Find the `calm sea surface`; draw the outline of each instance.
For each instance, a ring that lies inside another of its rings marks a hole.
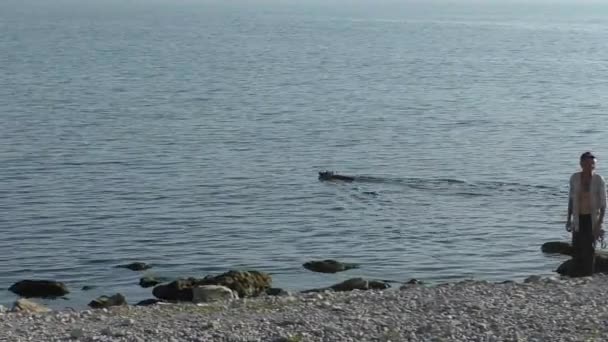
[[[608,168],[608,44],[608,6],[389,5],[341,2],[331,5],[179,1],[132,2],[1,1],[0,7],[0,304],[8,305],[15,297],[5,289],[16,281],[29,278],[62,280],[73,290],[68,299],[50,302],[51,307],[82,306],[98,295],[122,292],[131,303],[150,297],[152,292],[137,285],[141,273],[113,267],[119,264],[142,260],[155,266],[148,274],[171,277],[216,274],[232,269],[256,269],[272,273],[275,286],[295,290],[328,285],[355,276],[405,281],[413,277],[434,283],[469,278],[493,280],[519,279],[532,274],[549,274],[566,258],[542,255],[539,248],[544,241],[569,239],[564,229],[568,176],[578,169],[577,156],[588,148],[598,154],[600,175]],[[360,269],[334,275],[316,274],[301,268],[304,261],[329,258],[362,264]],[[316,172],[327,169],[361,177],[351,184],[319,182]],[[80,291],[83,285],[99,286],[93,291]]]

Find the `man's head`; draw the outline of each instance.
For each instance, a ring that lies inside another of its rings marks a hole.
[[[590,152],[584,152],[580,157],[580,164],[584,172],[585,171],[593,171],[595,168],[596,161],[596,157]]]

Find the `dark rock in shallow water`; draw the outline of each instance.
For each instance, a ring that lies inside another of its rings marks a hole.
[[[357,268],[360,266],[358,264],[350,263],[342,263],[331,259],[326,260],[318,261],[310,261],[303,264],[303,267],[309,270],[314,272],[327,273],[335,273]]]
[[[140,277],[139,285],[144,288],[152,287],[162,283],[162,282],[167,281],[163,278],[157,278],[150,276],[146,276],[141,278]]]
[[[151,268],[151,266],[145,263],[141,262],[133,262],[133,263],[122,265],[115,266],[118,268],[126,268],[135,271],[139,271],[146,270]]]
[[[81,290],[83,291],[87,291],[97,288],[97,286],[86,285],[82,287]]]
[[[118,293],[109,297],[107,296],[102,296],[90,302],[88,305],[93,308],[107,308],[112,306],[116,306],[127,305],[126,299],[125,298],[122,294]]]
[[[552,241],[554,242],[548,242],[544,243],[541,247],[541,251],[544,253],[554,253],[573,256],[573,249],[569,242]]]
[[[69,293],[69,292],[65,284],[61,282],[45,280],[22,280],[12,285],[8,290],[23,297],[31,297],[52,298],[64,296]]]
[[[230,271],[216,276],[210,276],[200,279],[192,278],[176,280],[167,285],[158,285],[153,290],[153,295],[158,298],[166,300],[177,301],[192,301],[193,296],[192,291],[193,287],[205,285],[222,285],[236,292],[240,298],[249,297],[254,297],[266,292],[271,286],[271,276],[265,273],[256,271]]]

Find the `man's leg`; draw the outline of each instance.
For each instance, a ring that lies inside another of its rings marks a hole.
[[[572,268],[570,269],[569,276],[574,277],[581,276],[583,267],[583,252],[584,250],[583,245],[584,239],[581,239],[581,232],[580,221],[579,223],[579,229],[572,232]],[[579,219],[578,217],[574,219]]]
[[[582,234],[578,237],[582,240],[580,244],[581,248],[581,276],[592,276],[594,269],[594,259],[595,255],[594,244],[591,215],[582,215],[580,221],[580,232]]]

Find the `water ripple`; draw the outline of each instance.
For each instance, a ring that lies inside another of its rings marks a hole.
[[[310,12],[278,7],[184,4],[178,7],[106,1],[103,5],[72,3],[69,11],[55,2],[31,4],[9,0],[0,2],[1,49],[0,130],[0,289],[26,277],[64,280],[73,291],[66,301],[51,302],[51,306],[83,306],[94,296],[120,292],[133,302],[150,296],[150,290],[137,287],[140,273],[113,267],[126,262],[143,261],[155,265],[151,273],[170,277],[201,276],[234,268],[256,268],[273,273],[275,286],[297,289],[326,286],[354,275],[404,281],[413,277],[435,282],[473,277],[494,280],[518,278],[534,273],[551,273],[564,258],[543,256],[538,247],[547,240],[569,240],[563,228],[568,175],[578,169],[577,156],[589,148],[598,154],[601,173],[608,150],[602,143],[600,123],[605,111],[601,99],[607,93],[605,59],[605,19],[589,23],[582,17],[543,17],[502,10],[451,12],[444,7],[416,13],[416,8],[380,14],[378,7],[359,14],[355,8],[343,8],[330,15],[308,3]],[[333,275],[312,274],[300,266],[307,260],[333,258],[362,264],[359,270]],[[353,183],[320,182],[316,172],[334,169],[357,177]],[[13,294],[0,291],[0,304],[8,304]],[[92,292],[79,291],[83,285],[98,285]]]

